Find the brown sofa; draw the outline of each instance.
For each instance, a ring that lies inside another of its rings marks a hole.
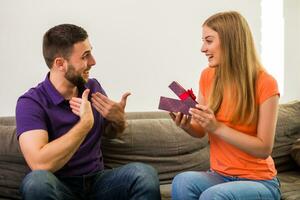
[[[124,133],[118,138],[102,138],[105,167],[112,168],[131,162],[142,162],[150,164],[157,169],[161,183],[161,192],[163,200],[170,199],[171,182],[173,177],[180,172],[190,170],[207,170],[209,167],[209,146],[207,138],[200,139],[192,138],[177,127],[173,123],[166,112],[132,112],[127,114],[128,126]],[[300,173],[298,164],[300,164],[300,141],[296,141],[300,136],[300,101],[295,101],[288,104],[281,104],[279,110],[278,121],[276,129],[276,134],[275,143],[272,155],[275,161],[278,172],[278,176],[281,182],[282,199],[289,200],[300,199]],[[21,181],[24,176],[29,170],[19,149],[15,134],[15,121],[14,117],[0,117],[0,199],[20,199],[18,188]]]

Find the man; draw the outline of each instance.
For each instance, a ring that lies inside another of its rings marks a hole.
[[[43,40],[43,54],[50,71],[43,82],[31,89],[19,98],[16,107],[17,134],[22,152],[29,166],[32,170],[24,179],[20,188],[23,199],[57,199],[61,200],[76,199],[149,199],[153,200],[160,199],[159,183],[156,171],[150,166],[139,163],[132,163],[116,169],[104,170],[103,159],[100,147],[102,143],[100,139],[104,132],[112,137],[121,132],[125,129],[124,111],[129,93],[124,94],[119,103],[115,102],[108,98],[100,84],[94,79],[89,79],[89,71],[96,63],[91,53],[92,48],[88,39],[88,34],[83,28],[70,24],[62,24],[52,28],[45,33]]]

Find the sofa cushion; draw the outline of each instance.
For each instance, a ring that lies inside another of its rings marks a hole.
[[[300,165],[300,139],[298,139],[293,145],[291,151],[291,155],[294,160],[298,165],[299,167]]]
[[[297,166],[291,156],[291,151],[293,143],[300,137],[300,101],[294,101],[289,103],[279,105],[278,118],[277,122],[275,140],[272,155],[278,172],[281,172],[295,169]]]
[[[128,126],[123,134],[121,134],[119,138],[113,139],[103,138],[102,143],[103,143],[102,148],[104,156],[105,168],[114,168],[130,162],[142,162],[152,165],[158,171],[160,180],[162,184],[171,183],[172,179],[177,173],[188,170],[207,170],[209,167],[209,156],[208,141],[206,137],[202,139],[193,138],[176,126],[172,120],[168,116],[167,118],[151,119],[128,119]]]
[[[25,175],[29,170],[23,157],[20,151],[18,143],[15,132],[17,128],[13,125],[2,125],[1,123],[0,128],[0,159],[0,198],[6,197],[11,198],[17,199],[21,199],[19,193],[19,187],[22,180]]]
[[[278,175],[281,185],[281,189],[280,187],[281,193],[281,199],[284,200],[299,200],[300,198],[300,175],[299,171],[288,171],[280,173]]]

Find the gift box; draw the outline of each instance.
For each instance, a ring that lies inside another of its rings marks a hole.
[[[188,112],[190,108],[194,108],[197,103],[195,95],[193,93],[192,89],[188,90],[185,90],[178,82],[174,81],[169,85],[169,87],[179,98],[180,99],[175,99],[161,96],[160,98],[159,107],[158,106],[159,109],[164,110],[171,112],[180,112],[186,115],[190,115],[189,112]]]

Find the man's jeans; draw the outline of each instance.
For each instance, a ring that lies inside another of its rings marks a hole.
[[[98,200],[127,200],[131,199],[154,200],[160,200],[160,195],[159,182],[157,173],[151,166],[140,163],[131,163],[116,169],[110,170],[105,170],[91,175],[61,178],[56,177],[55,175],[48,171],[40,170],[33,171],[25,177],[20,188],[23,199],[28,200],[42,200],[46,199],[64,200],[77,200],[81,199]]]
[[[279,200],[280,198],[279,181],[275,178],[271,180],[264,180],[262,181],[245,179],[234,177],[223,176],[213,171],[209,171],[207,172],[185,172],[180,174],[175,177],[172,183],[172,200]]]

